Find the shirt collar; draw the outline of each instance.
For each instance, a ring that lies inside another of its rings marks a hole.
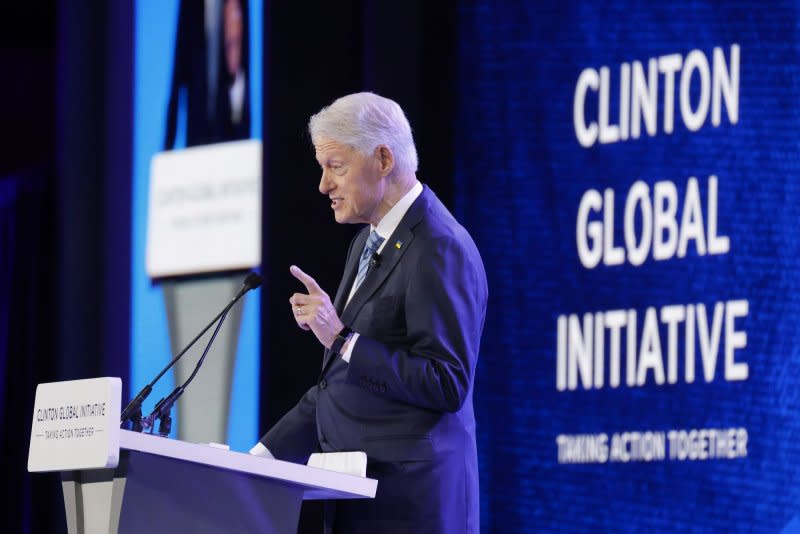
[[[377,226],[371,225],[371,229],[377,232],[384,240],[381,250],[386,239],[393,234],[402,219],[410,207],[422,192],[423,188],[422,184],[417,180],[415,185],[389,210],[379,222]]]

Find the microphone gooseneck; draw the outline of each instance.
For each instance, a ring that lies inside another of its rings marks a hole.
[[[151,382],[144,387],[122,412],[120,420],[120,426],[124,425],[130,420],[132,424],[132,430],[140,432],[144,429],[143,424],[151,424],[156,419],[164,417],[164,413],[168,414],[171,407],[195,375],[228,312],[245,293],[262,285],[264,279],[255,272],[250,272],[247,276],[240,291],[211,322],[190,341],[158,374]],[[216,322],[218,324],[195,370],[185,384],[179,386],[168,396],[159,401],[150,416],[143,418],[141,408],[144,401],[152,391],[153,387],[158,381]]]
[[[159,434],[165,437],[170,433],[172,420],[170,414],[171,409],[174,404],[186,390],[198,372],[227,315],[227,310],[217,323],[216,327],[193,371],[186,381],[182,384],[175,388],[171,394],[159,401],[154,409],[146,419],[144,427],[152,429],[154,421],[159,421]]]

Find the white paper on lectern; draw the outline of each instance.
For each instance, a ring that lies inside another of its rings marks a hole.
[[[121,393],[121,380],[115,376],[89,379],[39,384],[37,388],[32,421],[28,463],[28,472],[39,472],[107,468],[116,467],[119,460]]]
[[[219,271],[245,269],[259,265],[261,260],[261,234],[262,144],[260,140],[243,140],[158,153],[152,158],[148,204],[146,258],[146,272],[152,278]]]
[[[315,453],[311,454],[307,463],[308,466],[366,478],[367,458],[366,453],[361,451],[349,451],[343,452]]]

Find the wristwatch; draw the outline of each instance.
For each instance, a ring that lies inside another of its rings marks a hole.
[[[353,333],[352,329],[346,326],[339,332],[331,345],[330,350],[334,353],[341,354],[341,350],[344,345],[349,338]]]

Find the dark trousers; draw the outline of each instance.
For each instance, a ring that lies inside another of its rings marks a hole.
[[[465,489],[465,480],[442,480],[443,474],[457,472],[463,477],[464,470],[445,469],[443,462],[425,461],[406,461],[408,462],[374,463],[368,464],[367,476],[379,480],[375,499],[340,500],[327,503],[325,507],[325,534],[408,534],[456,534],[478,532],[477,514],[470,518],[471,513]],[[463,462],[462,458],[450,457],[444,463]]]

